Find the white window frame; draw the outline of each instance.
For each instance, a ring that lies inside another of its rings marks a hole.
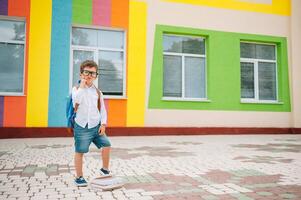
[[[92,51],[93,53],[94,60],[97,64],[98,63],[99,53],[97,52],[101,51],[122,52],[123,54],[123,69],[122,67],[123,73],[123,95],[104,95],[105,100],[106,99],[125,99],[127,98],[126,89],[126,71],[126,64],[127,66],[126,59],[126,48],[127,50],[126,43],[127,33],[125,30],[121,29],[113,28],[109,28],[100,26],[84,25],[79,25],[75,24],[71,26],[70,37],[70,62],[69,70],[70,74],[69,83],[69,92],[71,92],[73,85],[72,86],[73,72],[73,50]],[[92,46],[72,45],[72,29],[75,28],[80,28],[97,30],[114,31],[122,31],[124,35],[124,49],[110,48],[105,48],[94,46]],[[94,82],[95,85],[98,85],[98,77]]]
[[[254,58],[246,58],[240,57],[240,69],[241,67],[241,63],[252,63],[254,66],[254,98],[241,98],[241,102],[244,103],[279,103],[278,94],[278,75],[277,56],[277,45],[275,44],[266,43],[250,42],[240,41],[240,45],[242,43],[246,43],[257,44],[274,46],[275,48],[275,60],[260,59]],[[275,65],[276,93],[276,100],[260,100],[259,97],[259,83],[258,76],[259,78],[258,69],[258,64],[259,62],[272,63],[276,64]]]
[[[25,37],[24,41],[16,40],[1,40],[1,37],[0,39],[0,43],[13,44],[22,44],[24,45],[24,49],[23,62],[24,60],[23,67],[23,77],[22,92],[1,92],[0,90],[0,96],[25,96],[24,92],[25,88],[24,89],[25,83],[25,75],[26,51],[26,42],[27,36],[26,23],[26,19],[23,17],[17,17],[1,16],[0,14],[0,20],[7,21],[11,21],[24,22],[24,33]]]
[[[181,57],[181,61],[182,79],[182,96],[180,97],[168,97],[164,96],[163,95],[162,100],[171,101],[200,101],[209,102],[207,95],[207,67],[206,50],[207,52],[206,45],[206,39],[203,37],[192,36],[186,35],[165,34],[162,35],[171,36],[182,37],[197,38],[202,38],[205,44],[205,54],[194,54],[184,53],[168,52],[164,52],[163,50],[163,61],[165,55],[168,56],[176,56]],[[205,59],[205,67],[204,71],[205,75],[205,97],[203,98],[197,98],[185,97],[185,59],[186,57],[203,58]]]

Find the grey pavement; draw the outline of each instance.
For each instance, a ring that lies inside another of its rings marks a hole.
[[[85,187],[77,187],[74,183],[75,172],[73,160],[74,150],[73,138],[4,139],[0,140],[0,199],[82,199],[155,200],[188,199],[223,200],[238,199],[242,200],[261,199],[301,199],[301,135],[207,135],[205,136],[172,136],[110,137],[112,143],[111,170],[115,175],[122,178],[126,183],[123,188],[111,191],[96,191],[89,185]],[[99,169],[101,168],[100,151],[92,144],[88,153],[84,157],[84,176],[89,181],[99,176]]]

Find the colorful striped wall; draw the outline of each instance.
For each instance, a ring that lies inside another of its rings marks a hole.
[[[26,39],[25,78],[25,92],[24,96],[0,96],[0,127],[63,127],[66,125],[65,112],[66,103],[69,92],[70,40],[70,33],[72,24],[90,25],[102,27],[123,29],[127,36],[126,53],[132,57],[127,56],[126,62],[127,76],[132,77],[138,76],[142,78],[137,82],[128,81],[126,90],[127,98],[121,99],[106,99],[105,102],[108,113],[108,125],[113,127],[136,126],[143,126],[145,105],[144,103],[145,85],[144,81],[145,73],[145,55],[136,61],[135,57],[137,45],[143,45],[145,53],[146,33],[146,4],[140,2],[125,0],[48,0],[44,1],[34,0],[0,0],[0,15],[19,16],[26,18]],[[137,41],[128,39],[138,37]],[[140,84],[139,88],[136,87],[136,82]],[[136,94],[137,89],[139,89],[139,95],[134,95]],[[134,106],[134,112],[130,112]],[[128,62],[132,63],[130,66]],[[136,105],[138,101],[139,106]]]
[[[69,90],[69,73],[70,51],[70,36],[71,24],[91,25],[105,27],[121,28],[128,32],[128,26],[129,22],[128,18],[129,12],[129,1],[119,0],[72,0],[65,1],[53,0],[52,11],[53,9],[52,20],[52,29],[53,29],[51,61],[51,79],[50,83],[49,104],[48,120],[49,126],[65,126],[65,104]],[[108,126],[126,126],[126,119],[127,101],[124,99],[106,99],[105,102],[108,113]],[[62,59],[61,55],[65,55]],[[62,16],[57,18],[56,16]]]
[[[157,59],[149,59],[153,64],[147,62],[147,34],[157,34],[155,41],[150,41],[155,44],[154,51],[154,56],[158,57],[158,43],[160,36],[157,30],[149,30],[147,21],[148,3],[152,0],[42,0],[0,0],[0,15],[18,17],[23,17],[26,22],[26,30],[24,92],[24,96],[0,96],[0,127],[62,127],[66,126],[65,111],[66,101],[69,94],[70,42],[70,33],[72,25],[92,25],[98,27],[102,27],[123,29],[126,34],[126,98],[120,99],[107,98],[105,102],[108,112],[108,125],[112,127],[145,127],[145,115],[147,109],[195,109],[188,102],[183,106],[173,105],[164,105],[158,100],[161,94],[156,89],[156,78],[159,79],[158,74],[154,74]],[[160,0],[172,4],[182,4],[188,8],[192,6],[203,6],[221,9],[227,9],[263,13],[286,16],[290,16],[291,9],[290,0],[271,0],[271,4],[254,3],[250,0]],[[151,68],[151,86],[150,97],[146,93],[147,67]],[[275,111],[290,111],[288,91],[285,96],[288,102],[283,106],[279,105]],[[227,110],[255,110],[232,107]],[[224,107],[217,106],[211,110],[225,110]],[[175,31],[183,30],[178,26]],[[271,110],[265,108],[256,110]],[[284,76],[286,77],[288,72],[286,70]],[[285,92],[290,88],[284,88]],[[147,105],[147,98],[150,100]]]

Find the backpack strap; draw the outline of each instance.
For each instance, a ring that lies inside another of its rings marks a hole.
[[[97,106],[100,113],[101,109],[101,98],[100,100],[101,96],[101,93],[99,89],[97,88],[95,87],[97,86],[94,86],[97,92],[98,96],[98,105]]]

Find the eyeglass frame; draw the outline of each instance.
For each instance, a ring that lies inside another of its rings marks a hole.
[[[100,74],[97,72],[86,70],[82,70],[81,73],[82,74],[86,76],[92,75],[90,76],[94,78],[95,78]],[[96,74],[97,75],[93,76],[94,72]],[[88,74],[83,74],[86,73]]]

